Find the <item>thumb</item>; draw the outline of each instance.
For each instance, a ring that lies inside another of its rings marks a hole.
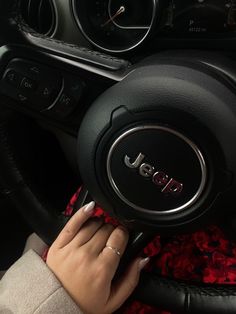
[[[107,304],[111,311],[112,312],[116,310],[121,307],[121,306],[128,298],[132,293],[138,284],[141,270],[147,265],[150,259],[151,258],[138,258],[131,264],[125,273],[117,282],[113,284],[110,297]]]

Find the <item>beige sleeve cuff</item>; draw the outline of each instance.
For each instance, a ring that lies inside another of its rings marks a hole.
[[[39,256],[35,252],[31,250],[24,255],[8,270],[0,282],[0,314],[63,314],[67,313],[74,314],[82,314],[82,313],[76,304],[71,298],[51,271]]]

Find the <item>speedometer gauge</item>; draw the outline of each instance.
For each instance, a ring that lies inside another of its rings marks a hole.
[[[77,23],[85,37],[96,46],[104,50],[112,52],[124,52],[133,49],[142,43],[149,34],[154,24],[158,5],[158,0],[72,0],[72,6]]]

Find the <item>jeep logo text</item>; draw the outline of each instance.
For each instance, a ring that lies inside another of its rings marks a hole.
[[[169,194],[175,196],[176,196],[180,195],[183,190],[183,184],[170,177],[162,171],[156,171],[154,167],[152,165],[143,162],[146,156],[141,153],[139,153],[139,154],[133,162],[132,162],[130,157],[126,155],[124,158],[124,162],[127,167],[133,169],[138,169],[140,175],[146,178],[150,178],[155,185],[160,187],[162,193]]]

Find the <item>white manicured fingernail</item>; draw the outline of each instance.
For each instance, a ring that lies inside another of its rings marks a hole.
[[[145,258],[141,260],[140,259],[139,266],[140,271],[141,270],[147,265],[150,260],[150,258],[148,257],[146,258]]]
[[[83,210],[85,214],[86,213],[88,215],[92,215],[94,211],[95,206],[95,202],[93,201],[84,206]]]

